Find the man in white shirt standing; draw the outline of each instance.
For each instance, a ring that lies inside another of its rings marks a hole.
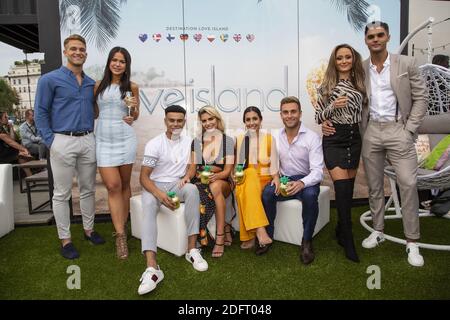
[[[419,202],[416,183],[417,179],[417,157],[414,145],[414,136],[424,117],[427,107],[427,95],[426,86],[413,59],[405,56],[390,54],[386,47],[390,37],[388,24],[381,22],[374,22],[365,27],[365,41],[370,51],[370,58],[364,62],[366,74],[366,87],[369,94],[369,107],[363,110],[361,128],[364,134],[362,154],[369,186],[369,199],[373,220],[373,226],[375,231],[361,243],[366,248],[374,248],[384,240],[384,163],[386,156],[395,170],[400,191],[402,207],[403,225],[407,243],[408,262],[414,266],[423,266],[424,262],[416,242],[420,238],[419,215],[418,217]]]
[[[419,203],[417,188],[417,157],[414,145],[415,135],[425,115],[427,107],[427,92],[425,83],[421,76],[413,58],[387,52],[387,44],[390,40],[389,27],[385,22],[376,21],[368,24],[365,30],[365,42],[370,52],[370,57],[363,64],[366,74],[365,83],[369,99],[368,106],[364,107],[362,112],[361,131],[363,136],[362,149],[362,154],[369,190],[369,202],[372,215],[374,232],[362,242],[362,246],[369,249],[375,247],[385,240],[383,231],[384,227],[385,202],[384,191],[384,169],[386,157],[394,168],[400,190],[402,209],[403,228],[407,243],[406,249],[408,256],[408,261],[411,265],[420,267],[424,265],[424,260],[416,243],[420,237],[419,215],[418,217]],[[323,125],[324,134],[333,133],[327,125]]]
[[[140,176],[140,182],[143,188],[142,196],[143,220],[141,245],[146,259],[147,267],[141,278],[138,293],[142,295],[152,291],[165,276],[156,261],[157,244],[157,223],[156,216],[161,205],[175,211],[175,205],[171,200],[167,193],[172,191],[176,193],[179,199],[185,203],[184,210],[188,239],[188,251],[184,257],[191,263],[196,271],[204,271],[208,270],[208,263],[201,257],[200,250],[196,248],[196,242],[199,231],[200,214],[199,209],[200,201],[197,187],[189,182],[187,171],[191,153],[191,138],[180,135],[186,122],[186,110],[179,105],[172,105],[165,109],[165,118],[166,132],[159,135],[149,141],[146,145]]]
[[[306,127],[300,120],[302,114],[300,101],[295,97],[290,96],[282,99],[280,103],[280,113],[284,126],[275,137],[279,156],[281,174],[288,177],[287,197],[280,195],[280,186],[273,182],[265,187],[262,195],[264,208],[270,224],[266,228],[269,236],[273,239],[274,231],[274,223],[276,215],[276,202],[295,199],[302,201],[303,235],[302,244],[300,248],[300,259],[303,264],[307,265],[314,261],[315,256],[312,245],[312,239],[319,211],[318,198],[320,191],[320,184],[323,178],[323,169],[324,165],[321,136]],[[266,253],[270,245],[259,247],[256,252],[258,255]]]

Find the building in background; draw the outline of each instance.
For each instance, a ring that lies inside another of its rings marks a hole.
[[[9,84],[18,94],[20,98],[20,102],[18,106],[14,106],[15,111],[15,115],[22,119],[24,118],[24,114],[27,109],[33,109],[36,91],[37,83],[41,75],[41,64],[37,61],[33,60],[35,61],[27,63],[23,62],[15,62],[14,66],[11,66],[6,77]]]

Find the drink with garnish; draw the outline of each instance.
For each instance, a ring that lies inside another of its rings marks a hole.
[[[234,175],[235,177],[236,184],[240,185],[241,184],[244,182],[245,178],[245,173],[243,169],[243,165],[237,165],[236,170]]]
[[[132,101],[133,95],[131,91],[127,91],[125,95],[124,101],[128,108],[128,116],[131,116],[132,110]]]
[[[284,176],[280,178],[280,192],[282,196],[287,197],[288,195],[287,190],[289,179],[288,177]]]

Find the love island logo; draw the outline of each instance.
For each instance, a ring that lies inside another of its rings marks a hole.
[[[141,104],[151,115],[158,105],[164,109],[173,104],[184,104],[191,113],[197,112],[196,106],[201,105],[214,105],[221,111],[227,113],[240,112],[250,105],[250,98],[258,98],[262,111],[267,110],[271,112],[279,112],[279,106],[278,102],[284,97],[289,96],[288,66],[283,66],[282,75],[283,82],[282,86],[275,86],[264,90],[260,88],[218,88],[216,85],[218,77],[214,65],[210,65],[210,76],[211,82],[208,87],[204,87],[190,88],[186,91],[175,88],[159,88],[150,98],[145,94],[144,90],[140,90]]]

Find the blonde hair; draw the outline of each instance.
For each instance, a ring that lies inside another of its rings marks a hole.
[[[201,124],[201,116],[206,113],[213,117],[217,119],[217,129],[223,132],[225,132],[225,129],[224,122],[220,114],[217,110],[217,109],[212,106],[208,105],[207,105],[203,107],[198,111],[198,118],[200,121],[200,126]],[[202,132],[205,131],[205,130],[202,125]]]
[[[351,75],[350,79],[355,89],[362,93],[364,103],[368,102],[367,101],[367,97],[366,90],[364,82],[365,77],[365,73],[364,69],[362,65],[362,60],[361,56],[354,48],[347,44],[340,44],[334,48],[331,54],[326,72],[322,83],[319,89],[319,93],[324,97],[324,101],[328,101],[329,98],[333,90],[336,86],[339,80],[339,72],[337,71],[336,60],[337,51],[342,48],[346,48],[350,50],[352,54],[352,68]]]

